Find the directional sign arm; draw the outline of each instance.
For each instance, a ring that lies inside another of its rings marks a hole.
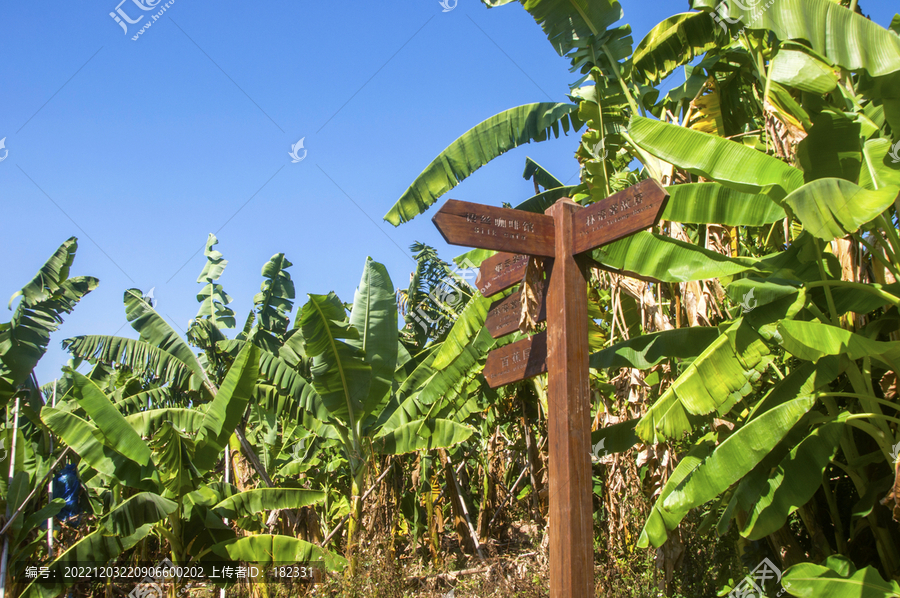
[[[650,179],[628,188],[577,212],[574,218],[574,250],[576,254],[594,249],[655,225],[659,220],[667,202],[669,195],[657,181]]]
[[[447,243],[493,250],[549,257],[554,256],[554,220],[547,215],[506,208],[501,208],[449,199],[433,218],[433,222]]]

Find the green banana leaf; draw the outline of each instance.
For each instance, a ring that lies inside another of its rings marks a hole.
[[[73,398],[77,403],[90,417],[92,422],[105,440],[105,445],[117,451],[127,458],[143,466],[149,465],[151,461],[151,452],[140,436],[131,426],[100,388],[95,385],[92,381],[76,371],[71,371],[73,386],[71,392]]]
[[[797,145],[797,157],[804,172],[805,182],[832,177],[843,179],[855,183],[859,178],[862,155],[860,145],[861,127],[860,123],[852,121],[842,114],[828,111],[824,111],[814,117],[812,125],[808,130],[808,136]]]
[[[197,409],[177,408],[161,408],[142,411],[125,416],[125,420],[135,433],[143,437],[153,436],[164,422],[168,421],[175,427],[186,433],[194,434],[199,430],[205,416],[204,412]]]
[[[144,298],[142,292],[137,289],[128,289],[124,295],[124,300],[127,320],[138,333],[142,341],[173,355],[192,371],[199,381],[205,382],[207,386],[212,386],[201,364],[186,341],[163,319]]]
[[[803,173],[778,159],[746,146],[738,142],[639,116],[633,116],[627,129],[640,148],[666,162],[740,191],[753,194],[764,193],[777,200],[803,185]]]
[[[492,303],[509,295],[509,291],[487,298],[478,293],[468,302],[463,310],[459,315],[441,345],[432,365],[435,370],[441,370],[445,368],[459,356],[472,341],[472,339],[478,336],[484,326],[488,311]]]
[[[73,356],[89,360],[95,360],[105,365],[121,364],[136,372],[141,372],[158,379],[162,383],[170,384],[182,389],[187,388],[192,372],[184,362],[174,355],[143,341],[121,337],[97,335],[85,335],[63,340],[62,344]]]
[[[281,535],[259,534],[218,543],[212,547],[212,552],[221,557],[237,561],[262,565],[280,563],[323,563],[329,570],[339,571],[346,567],[347,562],[343,557],[299,539]]]
[[[347,344],[361,351],[365,360],[371,366],[371,383],[368,390],[368,396],[362,400],[362,418],[381,409],[389,397],[398,357],[398,320],[397,305],[393,286],[385,266],[367,257],[360,283],[355,295],[353,307],[350,314],[350,325],[359,332],[359,339],[347,339]]]
[[[703,415],[718,411],[724,413],[739,400],[753,391],[752,384],[757,381],[772,359],[769,349],[757,332],[739,319],[727,329],[700,354],[642,417],[636,428],[638,435],[646,441],[655,443],[665,438],[675,438],[691,429],[688,414]]]
[[[9,301],[8,308],[12,309],[13,302],[18,296],[23,296],[26,302],[37,303],[44,301],[52,296],[63,282],[68,279],[69,272],[77,250],[77,237],[69,237],[41,267],[33,279],[20,290],[14,293]]]
[[[721,224],[729,226],[761,226],[778,221],[786,216],[783,208],[764,194],[743,193],[715,182],[674,185],[666,188],[670,195],[661,219],[683,223],[704,224]]]
[[[326,497],[325,492],[291,488],[259,488],[238,493],[228,497],[213,506],[212,510],[222,517],[234,519],[274,509],[297,509],[323,501]]]
[[[684,483],[667,497],[663,503],[663,509],[672,513],[684,513],[713,499],[750,472],[785,436],[813,406],[815,402],[814,398],[804,397],[787,402],[772,409],[739,428],[718,446],[702,463],[698,465]]]
[[[213,233],[209,233],[204,252],[207,261],[196,282],[206,285],[198,294],[197,298],[200,304],[196,319],[207,318],[217,328],[234,328],[236,324],[235,313],[227,306],[231,301],[231,297],[227,295],[221,285],[214,283],[219,279],[228,263],[224,258],[222,253],[213,248],[219,242]]]
[[[704,12],[677,14],[662,21],[647,34],[634,51],[633,60],[635,74],[643,78],[644,82],[657,82],[667,77],[679,67],[689,63],[695,58],[721,45],[726,45],[728,41],[727,32],[722,29]]]
[[[254,308],[257,315],[259,328],[274,335],[282,335],[287,331],[295,293],[294,285],[290,275],[286,270],[293,264],[280,253],[272,256],[262,269],[262,275],[265,279],[261,286],[261,291],[254,296]]]
[[[41,418],[51,431],[62,439],[87,465],[124,486],[150,490],[155,490],[157,486],[148,480],[143,479],[152,476],[153,468],[149,466],[144,468],[102,442],[104,437],[96,426],[73,414],[53,408],[45,407],[41,412]]]
[[[900,70],[900,38],[862,15],[848,10],[840,4],[827,0],[777,0],[761,11],[756,7],[743,7],[735,3],[729,3],[728,11],[729,17],[739,19],[750,29],[769,29],[781,40],[803,40],[809,43],[812,49],[834,63],[848,70],[866,69],[871,76],[878,77]]]
[[[104,516],[100,523],[109,534],[121,537],[127,537],[137,533],[142,526],[158,522],[174,512],[178,507],[177,503],[152,492],[141,492],[129,498],[117,506]]]
[[[781,48],[770,62],[769,69],[769,77],[774,81],[782,85],[792,87],[801,91],[817,94],[823,94],[831,92],[837,84],[838,80],[833,68],[818,57],[813,55],[808,51],[803,51],[803,47],[798,44],[796,49]]]
[[[532,180],[546,190],[554,189],[565,186],[564,184],[539,164],[529,157],[526,157],[526,164],[523,176],[525,180]]]
[[[895,161],[891,155],[892,150],[896,155],[900,156],[900,145],[896,151],[889,140],[880,138],[867,140],[863,149],[863,164],[860,172],[859,185],[870,190],[877,190],[887,186],[900,186],[900,157]]]
[[[683,359],[696,357],[720,336],[718,328],[708,327],[690,327],[642,335],[623,341],[590,356],[590,367],[598,369],[630,367],[640,369],[648,369],[668,359],[676,358]]]
[[[549,41],[560,56],[566,56],[571,51],[582,46],[585,40],[592,35],[600,37],[610,25],[621,19],[623,14],[620,4],[614,0],[522,0],[522,5],[542,28]],[[491,7],[508,3],[501,0],[482,0],[487,6]]]
[[[28,288],[27,295],[38,297],[48,292],[47,298],[32,302],[27,296],[17,304],[10,323],[0,324],[0,406],[5,405],[14,392],[30,377],[34,368],[45,353],[50,341],[50,335],[57,330],[63,320],[61,315],[70,313],[81,299],[99,285],[97,279],[90,277],[76,277],[56,282],[46,279],[43,293],[35,288]],[[54,257],[49,262],[50,275],[59,268],[59,275],[68,273],[68,267],[55,263],[58,259]]]
[[[665,282],[683,282],[730,276],[745,272],[756,272],[756,261],[746,258],[730,258],[717,252],[705,249],[696,245],[668,237],[642,231],[594,250],[592,255],[594,260],[611,269],[634,273],[646,277]]]
[[[786,205],[803,224],[805,229],[817,237],[826,241],[841,238],[856,231],[863,225],[874,219],[893,203],[900,193],[900,188],[892,185],[876,191],[865,189],[843,179],[825,178],[811,182],[795,191],[783,200]]]
[[[845,356],[852,360],[870,357],[881,361],[897,372],[900,364],[900,343],[875,341],[847,330],[818,322],[790,321],[783,321],[778,324],[778,329],[784,349],[799,358],[815,362],[828,355]]]
[[[198,470],[202,472],[209,471],[214,466],[242,418],[249,402],[254,393],[254,387],[258,377],[259,349],[248,343],[235,359],[215,397],[207,408],[196,437],[196,451],[193,456],[193,461]]]
[[[466,440],[474,433],[474,429],[466,425],[443,419],[424,419],[410,422],[374,439],[373,446],[381,454],[401,454],[438,448],[448,448]]]
[[[659,495],[643,528],[637,543],[638,548],[646,548],[650,546],[657,548],[663,545],[668,538],[668,532],[676,529],[684,514],[674,514],[662,509],[662,505],[671,493],[682,484],[695,468],[699,466],[715,446],[715,433],[708,433],[697,440],[688,452],[680,461],[661,490]]]
[[[817,428],[798,445],[791,450],[789,454],[770,475],[767,483],[741,531],[741,535],[752,540],[759,540],[779,530],[785,523],[788,516],[811,499],[822,483],[824,471],[837,450],[843,431],[843,422],[833,422]]]
[[[514,148],[529,142],[547,140],[551,131],[558,138],[560,123],[567,134],[570,127],[576,132],[582,125],[572,113],[578,108],[575,104],[549,102],[529,104],[506,110],[480,123],[461,136],[438,155],[415,180],[385,216],[385,220],[396,226],[423,213],[443,195],[488,162]]]
[[[627,451],[640,442],[640,440],[635,433],[635,429],[638,419],[632,419],[604,427],[591,433],[591,443],[595,453],[604,454],[619,453]]]
[[[810,563],[802,563],[791,567],[784,572],[781,582],[784,587],[789,587],[791,595],[800,598],[894,598],[900,594],[900,584],[894,581],[886,582],[874,567],[866,567],[855,572],[847,577],[843,577],[838,573],[827,567]]]
[[[313,358],[311,371],[314,388],[333,418],[353,426],[362,419],[365,409],[363,402],[368,395],[372,376],[371,365],[367,363],[361,350],[342,340],[359,340],[360,332],[348,322],[343,304],[333,292],[327,295],[309,295],[309,300],[303,308],[300,323],[300,327],[305,343],[306,354]]]
[[[176,496],[181,496],[192,491],[196,490],[201,475],[194,464],[192,456],[195,451],[195,444],[193,439],[175,428],[171,422],[165,420],[159,428],[149,444],[154,453],[154,459],[158,467],[160,480],[164,487]]]
[[[260,375],[277,387],[280,393],[289,395],[292,401],[291,412],[295,414],[299,410],[307,411],[320,420],[325,421],[330,418],[330,413],[325,407],[312,385],[293,367],[279,356],[261,348],[259,366]],[[242,349],[249,341],[235,340],[220,342],[218,346],[224,352],[234,355]],[[290,337],[299,339],[301,335],[295,334]]]

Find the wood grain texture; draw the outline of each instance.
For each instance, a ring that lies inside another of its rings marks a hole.
[[[547,371],[547,334],[542,332],[530,337],[494,350],[489,353],[484,370],[484,375],[490,387],[494,388],[529,378]]]
[[[489,297],[521,282],[524,276],[528,262],[528,255],[500,252],[483,261],[479,269],[479,273],[476,279],[476,286],[484,297]]]
[[[522,292],[518,291],[503,299],[494,302],[489,309],[485,324],[493,338],[499,338],[508,334],[518,331],[522,307]],[[537,322],[542,322],[546,320],[546,291],[547,283],[541,298]]]
[[[447,243],[506,252],[552,257],[554,246],[554,230],[553,219],[546,215],[507,208],[501,208],[449,199],[433,218],[433,222]]]
[[[608,197],[578,212],[574,225],[574,254],[594,249],[655,225],[659,220],[669,196],[663,187],[654,179],[649,179]]]
[[[592,494],[590,451],[590,407],[587,290],[583,257],[575,257],[575,227],[585,209],[568,199],[561,199],[546,211],[554,218],[556,227],[556,256],[547,297],[548,347],[548,399],[550,534],[549,542],[550,598],[582,598],[594,596]]]

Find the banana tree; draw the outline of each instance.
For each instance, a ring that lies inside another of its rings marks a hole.
[[[337,295],[310,295],[300,314],[299,323],[305,354],[311,358],[312,385],[328,413],[327,422],[341,438],[350,467],[351,477],[350,516],[347,545],[352,571],[361,510],[360,498],[366,476],[376,455],[398,454],[451,446],[467,439],[473,430],[464,424],[430,414],[393,426],[385,426],[393,414],[399,417],[400,405],[396,399],[400,387],[395,380],[400,343],[394,288],[384,266],[368,258],[349,315]]]

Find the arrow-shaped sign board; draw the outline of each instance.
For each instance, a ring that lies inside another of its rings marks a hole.
[[[530,337],[494,350],[488,356],[484,369],[484,375],[490,387],[494,388],[529,378],[547,371],[547,333],[543,332]]]
[[[658,221],[663,211],[669,195],[661,185],[653,179],[648,179],[574,213],[574,252],[580,253],[594,249],[655,225]]]
[[[433,218],[433,222],[447,243],[515,253],[552,257],[554,253],[554,219],[546,215],[508,208],[501,208],[449,199]]]
[[[485,322],[486,327],[493,338],[499,338],[505,335],[518,331],[522,312],[522,292],[518,291],[505,298],[494,302],[489,309]],[[541,289],[539,297],[538,312],[536,322],[542,322],[546,320],[546,304],[545,300],[546,289]]]
[[[476,282],[476,286],[484,297],[489,297],[522,281],[529,259],[528,255],[500,252],[484,260],[481,264]]]

